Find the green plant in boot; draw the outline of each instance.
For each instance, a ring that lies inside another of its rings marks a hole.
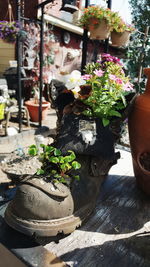
[[[75,153],[73,151],[69,150],[67,155],[62,155],[61,150],[58,149],[50,145],[46,145],[42,144],[40,146],[43,150],[44,151],[40,153],[39,158],[42,163],[42,166],[39,170],[38,168],[36,174],[39,175],[46,176],[44,177],[51,179],[49,180],[55,182],[67,183],[66,179],[71,178],[79,180],[79,176],[76,172],[79,168],[80,170],[81,165],[79,162],[75,161],[76,157]],[[28,151],[29,155],[33,156],[37,156],[39,151],[36,145],[31,145]]]

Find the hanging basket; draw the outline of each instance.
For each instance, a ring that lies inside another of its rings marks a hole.
[[[123,46],[127,46],[128,43],[130,38],[130,31],[125,31],[122,33],[117,32],[113,31],[112,33],[111,31],[111,36],[112,46],[116,46],[120,47]]]
[[[90,35],[90,39],[103,40],[107,39],[109,37],[110,33],[110,27],[106,21],[107,20],[102,20],[100,24],[97,26],[93,28],[94,23],[93,25],[92,21],[92,19],[89,28]]]

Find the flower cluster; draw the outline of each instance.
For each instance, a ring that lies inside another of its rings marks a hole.
[[[86,8],[85,7],[83,14],[80,19],[79,24],[79,26],[83,27],[88,29],[89,25],[91,25],[91,21],[94,27],[98,26],[102,19],[104,19],[109,23],[107,24],[111,25],[112,15],[113,17],[114,12],[113,12],[109,9],[108,8],[106,9],[102,7],[96,6],[90,6]]]
[[[76,77],[71,75],[66,86],[69,89],[76,92],[76,98],[84,104],[85,108],[83,112],[84,115],[101,118],[104,126],[108,125],[110,121],[113,117],[121,117],[120,111],[125,108],[127,104],[126,101],[126,96],[130,93],[134,91],[133,86],[130,82],[129,77],[126,77],[123,67],[122,63],[121,63],[119,58],[112,56],[109,54],[102,54],[101,59],[94,63],[90,63],[86,65],[85,69],[85,73],[82,77],[80,73],[80,80],[79,78],[79,73],[77,79],[75,82]],[[70,84],[73,79],[73,85],[77,84],[72,88]]]
[[[87,29],[91,28],[91,24],[93,28],[98,26],[103,19],[107,22],[110,27],[110,31],[116,30],[114,31],[119,32],[129,31],[132,32],[134,29],[134,27],[129,25],[125,23],[119,15],[118,12],[114,12],[107,8],[108,9],[98,6],[89,6],[89,7],[84,9],[83,15],[81,17],[79,21],[79,26],[80,26]]]
[[[18,23],[14,21],[12,22],[4,21],[0,21],[0,38],[9,43],[14,43],[16,40],[16,36],[18,32],[19,28],[19,27]]]
[[[134,31],[135,30],[134,26],[128,24],[123,21],[121,17],[118,16],[118,19],[117,16],[113,24],[113,31],[115,31],[121,33],[125,32],[126,31],[130,32],[130,33]]]

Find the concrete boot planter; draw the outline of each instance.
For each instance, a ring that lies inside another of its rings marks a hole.
[[[43,177],[40,179],[36,177],[28,178],[21,183],[17,190],[15,197],[8,206],[5,213],[5,220],[11,227],[27,235],[46,236],[55,236],[59,233],[67,234],[72,232],[81,225],[84,220],[87,219],[94,209],[100,186],[110,168],[116,162],[117,154],[114,159],[109,161],[105,161],[101,158],[97,159],[89,156],[79,156],[78,160],[81,164],[80,177],[79,181],[75,180],[68,185],[60,183],[55,184],[50,182]]]

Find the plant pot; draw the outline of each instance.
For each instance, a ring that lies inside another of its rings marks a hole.
[[[25,102],[25,106],[26,106],[29,112],[30,117],[33,122],[39,122],[39,104],[34,103],[34,101],[33,100],[29,100]],[[42,118],[40,119],[44,120],[45,119],[47,115],[48,109],[50,107],[50,103],[46,101],[43,101],[42,104]]]
[[[148,77],[146,88],[145,92],[141,95],[137,96],[133,105],[133,108],[129,115],[128,123],[129,131],[129,137],[131,149],[133,164],[134,173],[138,184],[141,189],[146,193],[150,195],[150,174],[148,177],[147,174],[142,169],[139,163],[139,155],[141,155],[144,151],[150,152],[150,68],[146,68],[145,67],[144,72]]]
[[[97,26],[93,28],[92,18],[91,21],[90,25],[92,26],[89,26],[90,38],[90,39],[103,40],[107,39],[109,37],[110,33],[110,27],[106,21],[107,20],[102,20],[100,24]]]
[[[125,31],[121,33],[114,31],[112,33],[111,31],[111,36],[112,46],[119,46],[119,47],[123,46],[127,46],[127,45],[129,41],[130,36],[130,32],[129,31]]]

